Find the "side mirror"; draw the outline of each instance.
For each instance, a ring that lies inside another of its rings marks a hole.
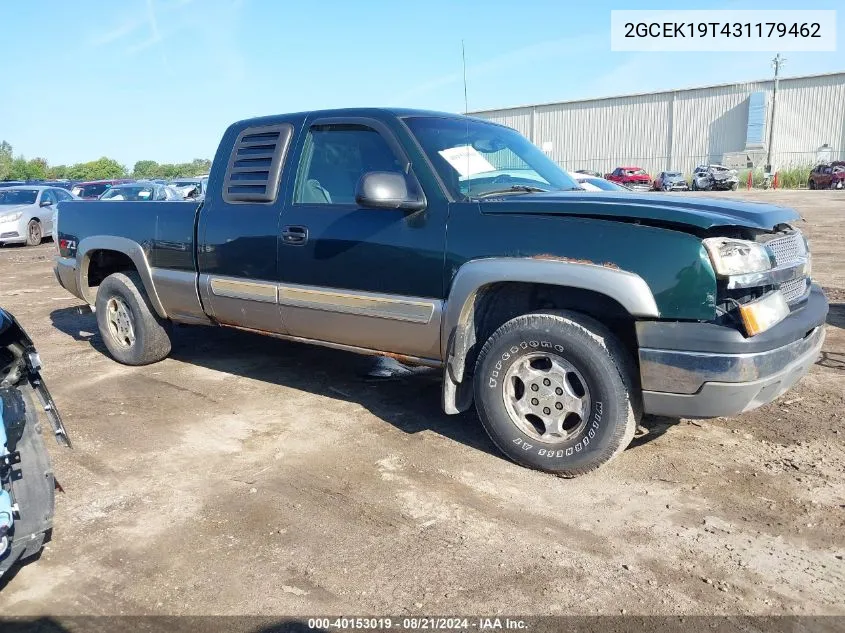
[[[409,211],[419,211],[424,209],[426,205],[425,199],[421,194],[415,195],[409,192],[406,178],[404,174],[397,172],[380,172],[366,172],[358,182],[355,194],[355,200],[358,205],[365,207],[379,209],[399,209]]]
[[[40,203],[40,207],[45,207],[50,206],[52,205],[52,201],[48,200],[42,200]]]

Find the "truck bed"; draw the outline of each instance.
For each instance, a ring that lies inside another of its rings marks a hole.
[[[69,201],[58,204],[58,213],[62,223],[57,222],[58,229],[57,242],[70,239],[79,246],[87,238],[99,236],[109,236],[126,238],[140,244],[144,250],[150,266],[187,271],[195,271],[194,252],[195,224],[200,204],[193,202],[153,201],[149,202],[117,201]],[[71,227],[75,234],[65,233],[66,227]]]

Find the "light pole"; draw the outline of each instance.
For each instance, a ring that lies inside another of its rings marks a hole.
[[[771,115],[769,123],[769,137],[767,151],[767,156],[766,173],[771,175],[772,169],[772,150],[774,133],[776,100],[779,82],[779,71],[786,61],[786,59],[781,57],[779,53],[772,60],[772,65],[774,69],[774,82],[772,96],[772,100]]]

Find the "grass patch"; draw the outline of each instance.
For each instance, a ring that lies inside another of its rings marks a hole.
[[[778,181],[777,186],[780,189],[793,189],[806,188],[809,176],[813,166],[811,165],[803,166],[792,166],[780,169],[777,172]],[[752,176],[752,188],[763,188],[764,184],[764,171],[761,169],[745,170],[738,170],[739,189],[743,189],[747,186],[747,182],[749,171]]]

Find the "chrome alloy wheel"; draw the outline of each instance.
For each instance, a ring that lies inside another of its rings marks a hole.
[[[106,306],[107,312],[106,316],[109,330],[112,336],[117,343],[123,347],[127,348],[132,346],[135,342],[134,319],[131,309],[121,297],[115,296],[109,299]]]
[[[589,415],[591,404],[588,386],[578,370],[565,359],[555,354],[539,352],[524,356],[511,366],[505,377],[503,393],[504,403],[511,419],[522,432],[537,441],[551,444],[564,442],[579,433],[585,426]]]

